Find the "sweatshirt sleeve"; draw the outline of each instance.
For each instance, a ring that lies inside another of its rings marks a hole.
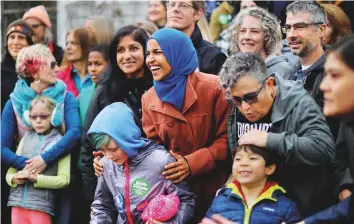
[[[46,163],[48,165],[58,160],[59,157],[66,155],[73,149],[80,139],[81,133],[80,117],[79,116],[78,104],[75,98],[71,93],[67,92],[65,97],[64,106],[64,116],[66,132],[59,142],[52,147],[52,148],[41,155],[43,159]]]
[[[29,159],[28,158],[18,155],[15,154],[14,149],[15,145],[14,144],[14,137],[17,131],[17,123],[15,114],[11,100],[8,100],[6,103],[4,108],[2,112],[1,125],[1,161],[10,166],[18,170],[22,170],[25,166],[26,165],[25,161]]]
[[[94,201],[91,206],[92,211],[90,224],[109,224],[116,223],[118,213],[113,200],[113,196],[110,191],[108,187],[104,178],[104,175],[101,175],[98,179],[98,181],[96,189]]]
[[[216,92],[214,110],[213,114],[214,118],[214,129],[216,132],[213,143],[208,147],[202,148],[184,157],[187,159],[187,160],[190,167],[192,176],[203,174],[208,172],[215,168],[217,162],[225,162],[228,157],[227,126],[227,119],[230,112],[230,107],[225,99],[225,95],[224,91],[217,87]]]
[[[309,217],[304,220],[305,224],[329,223],[344,223],[349,215],[349,209],[351,200],[353,200],[353,196],[349,196],[351,197],[348,197],[344,200],[332,206],[327,209],[317,213],[312,216]]]
[[[6,175],[6,182],[7,182],[9,186],[13,187],[17,187],[17,184],[13,184],[12,181],[13,178],[17,172],[16,168],[10,167]],[[16,155],[22,155],[23,143],[23,139],[22,139],[19,144],[16,152]]]
[[[70,181],[70,172],[71,158],[71,154],[69,153],[64,157],[59,160],[58,165],[58,171],[56,176],[51,176],[43,175],[41,174],[37,176],[37,180],[34,184],[34,187],[41,188],[54,189],[58,189],[63,188],[69,185]]]
[[[335,157],[334,142],[330,131],[322,112],[313,99],[309,95],[305,95],[292,112],[292,116],[288,115],[287,121],[281,121],[284,122],[290,122],[291,128],[293,130],[285,130],[280,133],[268,133],[267,145],[267,149],[273,151],[285,159],[288,164],[295,166],[301,165],[316,166],[322,166],[333,163]]]

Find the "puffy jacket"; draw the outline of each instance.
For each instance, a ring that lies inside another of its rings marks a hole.
[[[70,153],[59,161],[59,168],[57,163],[56,163],[48,167],[42,174],[38,175],[37,182],[33,183],[27,181],[24,185],[16,185],[11,183],[12,179],[16,172],[15,168],[10,168],[6,177],[8,184],[12,186],[9,197],[8,206],[22,207],[27,209],[44,211],[54,216],[55,197],[54,192],[49,188],[55,189],[62,188],[68,185],[70,181]],[[24,137],[19,146],[17,153],[29,158],[32,158],[52,148],[62,137],[58,130],[54,129],[47,135],[39,135],[33,131],[26,132]]]
[[[277,90],[277,94],[273,103],[271,114],[272,127],[268,135],[267,144],[266,148],[275,153],[284,159],[284,165],[279,167],[277,171],[279,175],[278,183],[287,190],[288,194],[297,204],[302,216],[308,216],[326,208],[335,203],[336,197],[330,193],[336,191],[332,184],[332,167],[335,157],[334,142],[329,129],[322,112],[313,99],[305,90],[302,83],[286,80],[277,75],[272,75],[275,79]],[[237,122],[239,111],[234,106],[228,119],[228,138],[230,150],[238,144],[235,140],[237,135]]]
[[[219,191],[206,215],[209,219],[214,214],[219,214],[231,221],[247,224],[249,223],[278,224],[285,222],[288,224],[295,223],[301,220],[296,204],[291,200],[285,196],[286,191],[284,189],[274,182],[267,182],[262,192],[251,206],[246,206],[246,204],[240,184],[236,181],[228,184]]]
[[[179,196],[180,204],[178,212],[174,218],[166,223],[184,224],[193,217],[195,204],[195,197],[193,193],[189,191],[189,187],[185,181],[179,184],[173,184],[170,180],[166,180],[161,174],[164,170],[165,165],[176,160],[167,152],[164,147],[156,144],[146,139],[146,146],[140,150],[138,155],[128,162],[128,166],[120,166],[105,157],[100,161],[104,164],[104,170],[103,175],[98,178],[94,201],[92,207],[91,224],[110,224],[114,223],[121,224],[129,223],[127,219],[127,213],[130,213],[134,224],[143,223],[140,217],[143,211],[144,204],[159,194],[175,194]],[[129,181],[129,198],[125,197],[125,192],[128,191],[126,182]],[[130,210],[127,210],[127,203],[128,199],[130,203]]]
[[[198,26],[196,25],[195,24],[195,28],[191,36],[191,39],[195,48],[197,52],[198,59],[199,65],[199,71],[205,73],[217,75],[221,69],[222,66],[226,59],[226,55],[217,47],[209,42],[203,39],[202,36],[201,32]]]

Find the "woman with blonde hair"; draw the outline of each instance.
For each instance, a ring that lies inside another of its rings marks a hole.
[[[17,57],[16,70],[20,78],[17,82],[13,91],[2,112],[1,129],[6,131],[1,132],[1,161],[17,170],[21,170],[25,169],[34,174],[41,174],[49,166],[55,163],[64,156],[72,152],[81,136],[81,128],[77,102],[72,94],[66,91],[66,86],[62,81],[57,79],[56,73],[58,69],[55,58],[47,47],[41,44],[37,44],[22,49]],[[16,143],[23,137],[25,132],[31,128],[28,121],[30,102],[37,96],[47,96],[51,98],[55,101],[57,114],[62,115],[57,117],[57,121],[63,121],[66,131],[62,138],[55,144],[40,154],[31,159],[25,156],[15,154]],[[71,190],[65,190],[65,193],[59,192],[62,204],[60,204],[60,213],[55,216],[59,223],[64,223],[59,220],[70,218],[71,208],[70,204]]]
[[[90,16],[86,21],[84,27],[88,30],[92,31],[95,35],[97,40],[97,44],[110,44],[110,42],[113,36],[115,30],[114,27],[113,21],[109,18],[102,16]]]
[[[76,97],[78,96],[82,89],[92,86],[92,81],[87,69],[88,69],[88,56],[91,48],[97,44],[96,38],[92,31],[87,30],[83,28],[77,28],[79,29],[74,29],[68,32],[66,36],[66,46],[63,61],[60,67],[60,71],[57,77],[64,81],[67,87],[67,90],[72,93]]]

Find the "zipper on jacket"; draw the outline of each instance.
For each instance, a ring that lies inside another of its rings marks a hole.
[[[27,195],[28,185],[28,181],[26,181],[25,184],[23,194],[22,196],[21,207],[24,207],[25,203],[25,200]],[[38,153],[38,151],[40,147],[41,143],[43,139],[43,135],[39,135],[39,140],[36,146],[33,154],[32,155],[33,157],[37,155]]]

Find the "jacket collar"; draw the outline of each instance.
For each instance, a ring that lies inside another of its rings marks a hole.
[[[165,103],[158,99],[157,95],[155,95],[156,99],[152,102],[156,102],[158,103],[154,104],[149,105],[150,109],[154,111],[159,112],[164,114],[181,120],[187,122],[187,121],[184,116],[196,101],[198,98],[196,93],[194,87],[197,81],[197,72],[192,72],[188,77],[186,87],[186,91],[185,95],[183,108],[181,113],[170,104],[169,103]]]
[[[201,32],[197,24],[195,24],[195,28],[190,38],[191,38],[192,41],[195,48],[196,49],[198,49],[201,44],[203,39],[202,36]]]
[[[252,206],[260,201],[268,199],[276,202],[278,193],[282,194],[286,193],[285,189],[280,186],[275,182],[269,181],[267,181],[267,182],[257,199]],[[246,204],[246,199],[242,191],[240,183],[235,180],[235,181],[226,185],[226,188],[230,189],[232,194],[239,198],[240,199]]]

